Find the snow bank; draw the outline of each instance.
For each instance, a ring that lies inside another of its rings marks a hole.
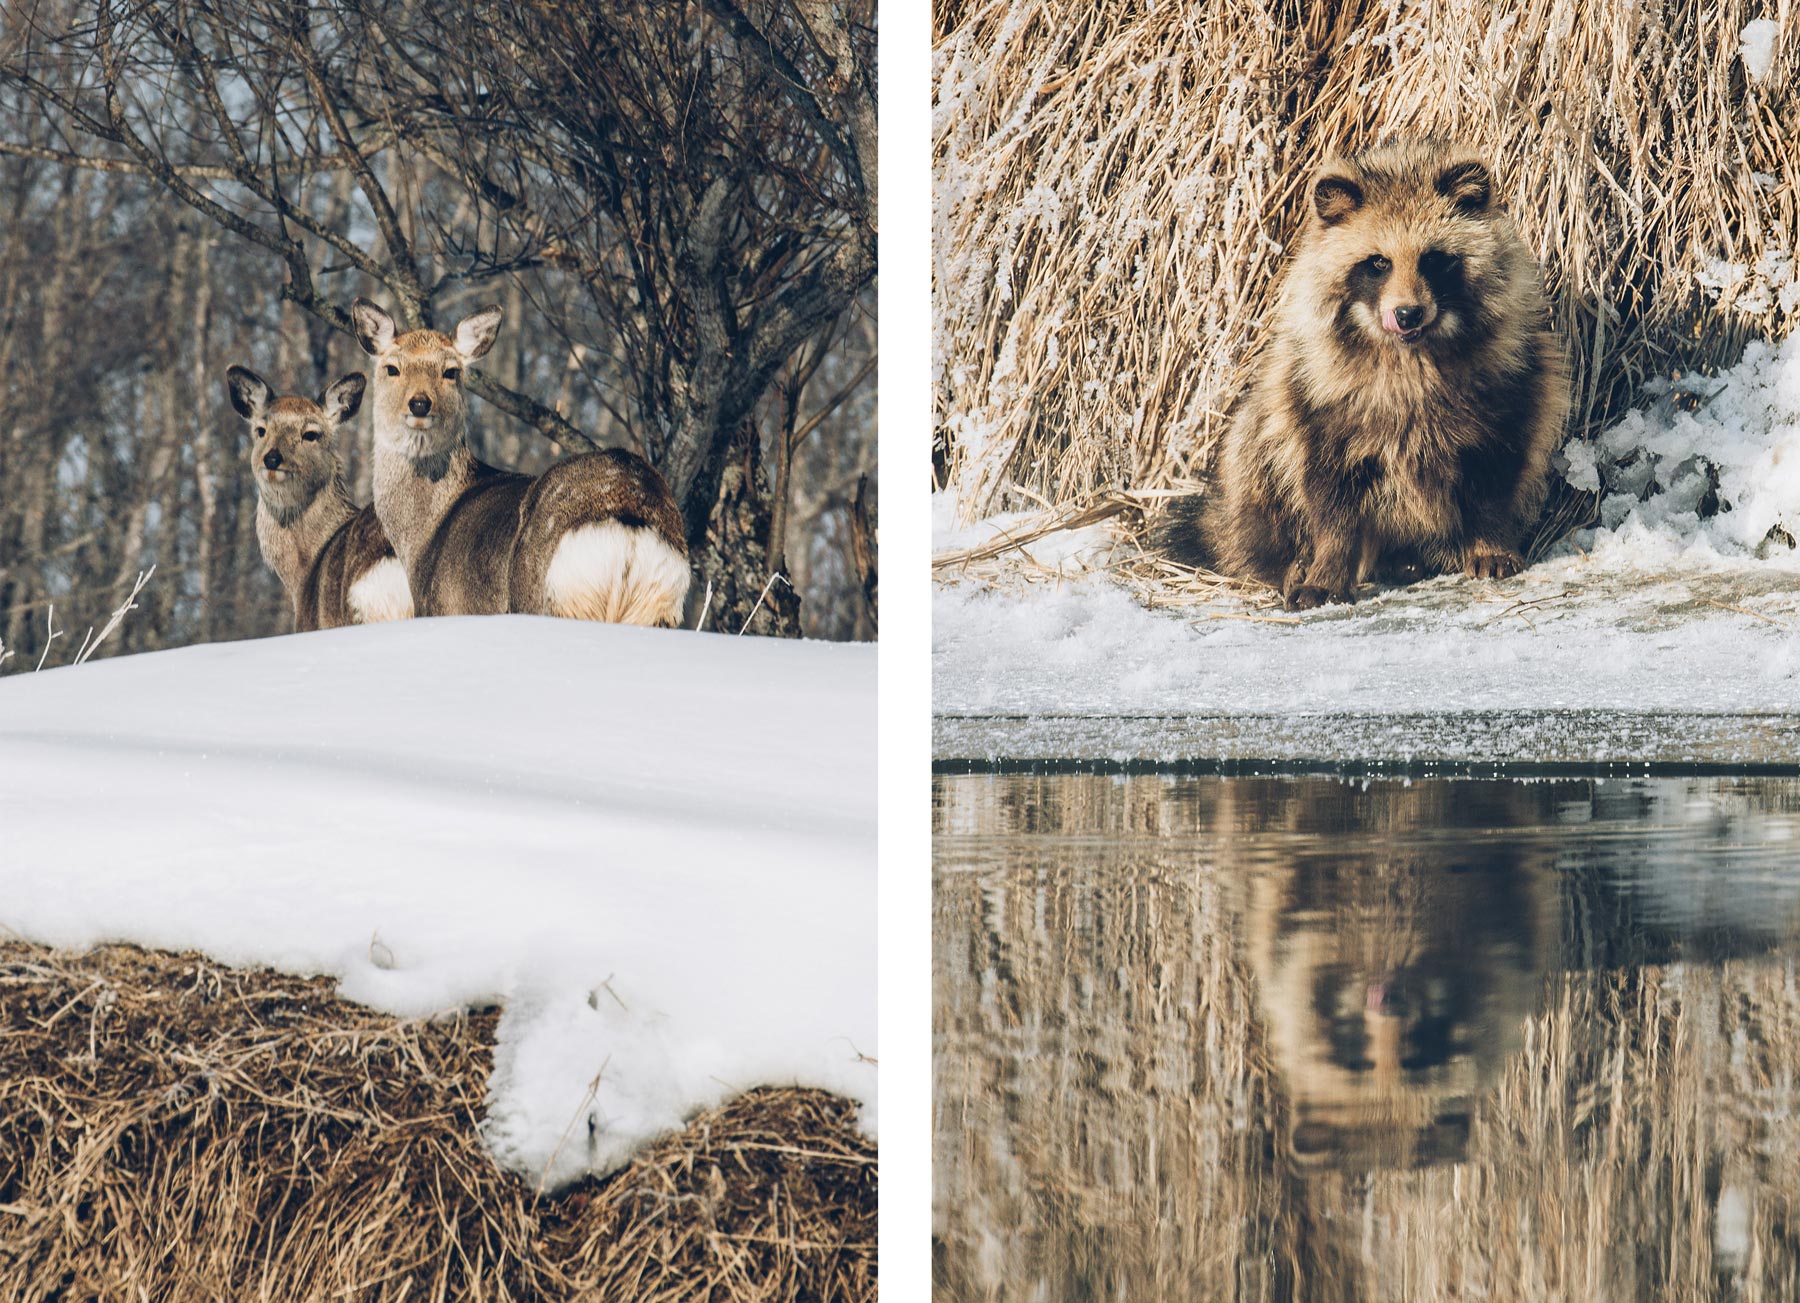
[[[1605,431],[1592,449],[1572,444],[1577,453],[1570,482],[1587,489],[1604,488],[1600,527],[1575,543],[1595,552],[1618,551],[1620,563],[1694,552],[1709,559],[1790,554],[1800,533],[1800,338],[1798,334],[1779,347],[1752,340],[1738,365],[1719,376],[1653,382],[1647,389],[1658,400],[1649,408],[1630,412]]]
[[[1177,717],[1263,717],[1264,757],[1282,756],[1279,721],[1315,721],[1300,732],[1317,759],[1383,758],[1381,727],[1333,735],[1319,719],[1409,715],[1439,721],[1456,714],[1599,711],[1636,717],[1710,714],[1706,759],[1718,760],[1719,716],[1800,712],[1800,477],[1800,341],[1799,336],[1779,347],[1753,342],[1738,367],[1712,380],[1657,386],[1655,405],[1628,415],[1592,446],[1572,444],[1562,458],[1573,483],[1603,492],[1601,521],[1513,580],[1496,583],[1448,576],[1292,617],[1223,602],[1215,608],[1151,612],[1101,574],[1012,594],[955,582],[938,588],[934,604],[934,694],[942,758],[992,758],[1006,754],[1009,728],[1053,739],[1040,723],[1054,717],[1149,721],[1142,730],[1114,729],[1112,749],[1143,746]],[[1648,741],[1619,724],[1583,753],[1579,725],[1555,734],[1556,758],[1681,760],[1683,741],[1674,734]],[[1525,753],[1488,758],[1535,760],[1548,735],[1512,732]],[[963,541],[947,533],[954,514],[939,504],[940,546]],[[1794,757],[1736,754],[1732,762]],[[1234,757],[1257,739],[1234,738]],[[1217,729],[1188,734],[1217,742]]]
[[[165,652],[0,679],[0,926],[30,940],[78,947],[109,940],[207,952],[222,962],[337,975],[346,996],[404,1016],[497,1001],[503,1003],[486,1134],[503,1165],[552,1184],[618,1166],[646,1139],[752,1085],[793,1082],[858,1098],[872,1127],[875,1097],[875,649],[510,617],[423,620]]]

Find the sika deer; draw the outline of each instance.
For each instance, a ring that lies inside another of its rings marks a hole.
[[[267,383],[247,368],[232,365],[226,374],[232,407],[253,427],[249,455],[259,499],[255,522],[263,558],[283,584],[292,605],[296,632],[412,617],[413,606],[404,571],[371,506],[357,509],[346,490],[334,444],[337,429],[358,411],[366,382],[362,373],[349,374],[332,385],[318,402],[296,396],[273,397]]]
[[[465,366],[489,352],[500,325],[501,309],[490,306],[462,320],[452,336],[428,329],[397,334],[391,316],[374,304],[358,298],[351,308],[357,339],[377,363],[373,393],[376,509],[407,574],[420,615],[520,612],[647,625],[679,626],[691,574],[680,512],[660,474],[644,460],[623,450],[595,451],[565,458],[536,479],[488,466],[474,457],[466,442]]]

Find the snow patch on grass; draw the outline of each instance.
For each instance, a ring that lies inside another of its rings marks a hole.
[[[1772,65],[1780,29],[1776,20],[1758,19],[1745,24],[1740,33],[1740,53],[1750,78],[1759,84],[1765,81]]]
[[[1630,412],[1604,432],[1593,449],[1575,442],[1564,450],[1573,470],[1586,455],[1604,485],[1600,527],[1577,539],[1576,545],[1627,565],[1636,560],[1667,564],[1671,556],[1709,552],[1720,557],[1772,556],[1792,551],[1800,530],[1800,335],[1779,346],[1752,340],[1738,365],[1714,378],[1695,376],[1653,384],[1654,405]]]
[[[344,996],[408,1017],[496,1001],[503,1005],[486,1133],[503,1165],[549,1185],[621,1165],[643,1141],[744,1089],[764,1084],[820,1086],[862,1101],[871,1127],[875,1097],[875,650],[512,616],[409,621],[135,656],[0,681],[0,927],[31,941],[78,947],[108,941],[205,952],[222,962],[338,976]]]

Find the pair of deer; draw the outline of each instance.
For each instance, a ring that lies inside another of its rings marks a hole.
[[[679,626],[691,573],[680,511],[656,469],[628,451],[606,450],[566,457],[536,479],[485,465],[468,448],[464,367],[489,352],[500,327],[501,308],[487,307],[460,321],[452,336],[428,329],[397,334],[393,319],[376,304],[357,299],[351,313],[358,343],[374,360],[374,503],[358,510],[348,494],[335,448],[335,433],[361,408],[367,379],[359,371],[334,382],[319,400],[273,394],[266,382],[249,369],[234,365],[226,373],[232,406],[252,427],[251,464],[259,495],[257,531],[262,553],[291,598],[296,631],[423,615],[527,613],[670,627]]]

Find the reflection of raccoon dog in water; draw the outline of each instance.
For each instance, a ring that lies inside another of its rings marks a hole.
[[[1174,559],[1278,587],[1291,610],[1353,599],[1354,584],[1377,577],[1401,581],[1458,570],[1483,578],[1508,578],[1523,567],[1519,541],[1544,499],[1548,459],[1561,433],[1569,402],[1566,358],[1547,325],[1535,261],[1495,202],[1490,171],[1468,153],[1433,143],[1393,144],[1326,167],[1313,185],[1312,211],[1286,274],[1254,383],[1240,399],[1215,456],[1209,492],[1177,503],[1163,538]]]

